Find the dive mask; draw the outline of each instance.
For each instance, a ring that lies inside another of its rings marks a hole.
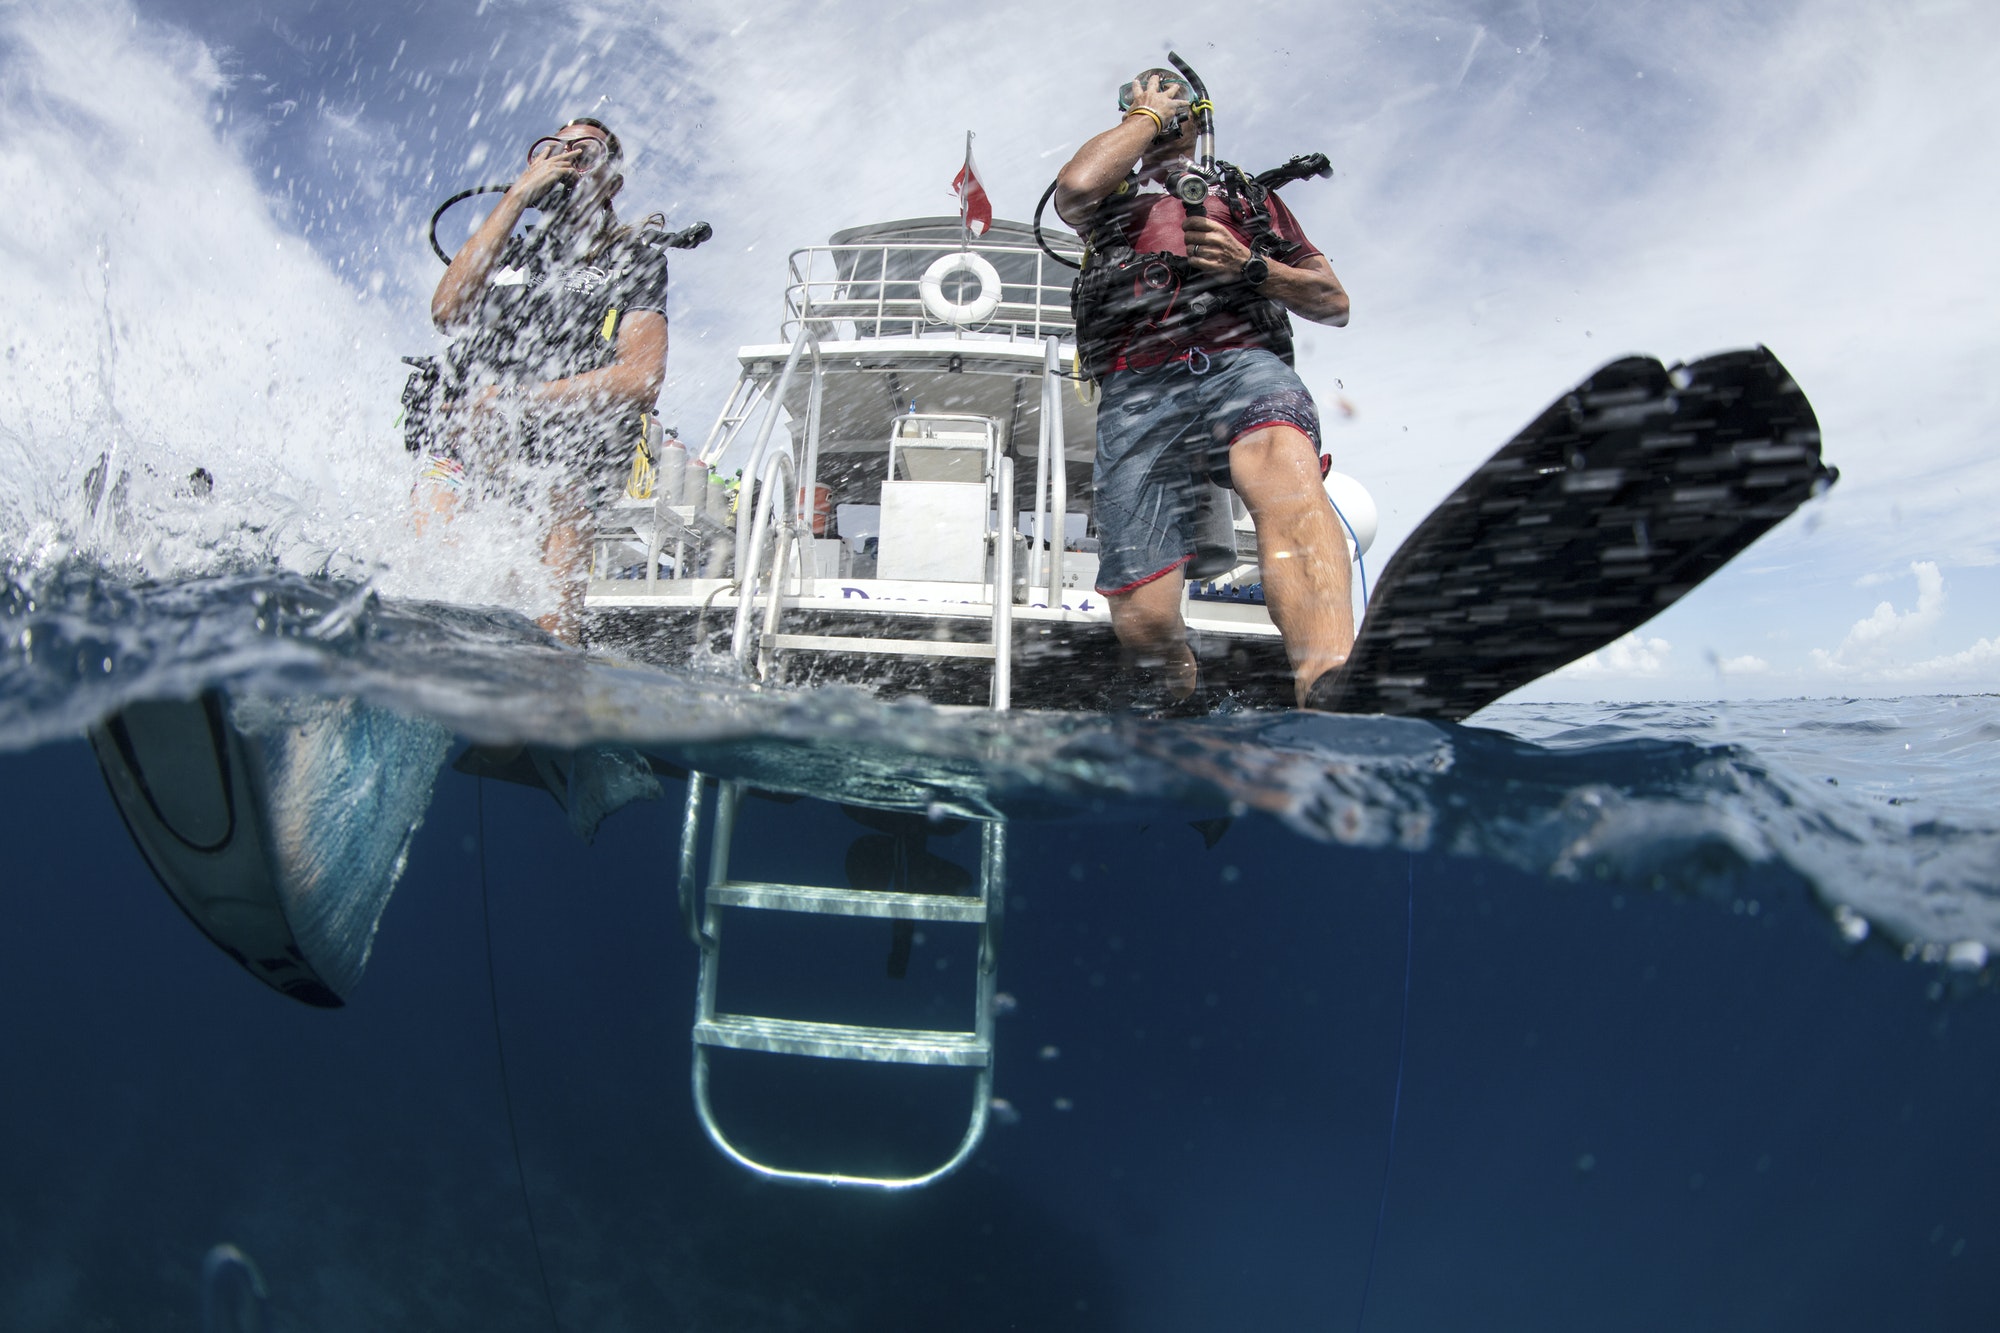
[[[555,136],[548,136],[534,141],[528,152],[528,161],[533,162],[549,157],[574,151],[577,155],[575,166],[578,171],[588,172],[604,161],[609,154],[609,148],[604,140],[591,136],[580,136],[574,139],[565,139]]]
[[[1191,102],[1193,94],[1186,82],[1172,71],[1155,69],[1146,71],[1138,79],[1123,84],[1118,91],[1118,108],[1120,112],[1129,111],[1135,94],[1142,84],[1155,76],[1159,78],[1161,90],[1174,99],[1185,102]]]

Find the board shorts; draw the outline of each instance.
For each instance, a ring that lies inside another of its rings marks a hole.
[[[1258,348],[1192,353],[1154,368],[1117,370],[1104,377],[1096,422],[1093,510],[1100,543],[1097,591],[1107,596],[1127,593],[1183,566],[1196,552],[1201,499],[1208,483],[1230,489],[1229,454],[1235,441],[1261,428],[1282,424],[1306,433],[1317,453],[1323,450],[1317,406],[1295,371],[1274,353]]]

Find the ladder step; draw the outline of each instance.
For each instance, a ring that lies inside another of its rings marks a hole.
[[[899,655],[977,658],[991,660],[995,657],[993,644],[918,639],[827,636],[806,634],[776,633],[766,639],[774,648],[794,650]]]
[[[709,903],[721,906],[844,916],[982,924],[987,918],[986,903],[975,897],[749,882],[729,881],[712,885],[706,893]]]
[[[936,1066],[985,1067],[991,1062],[991,1043],[972,1032],[890,1028],[824,1023],[734,1014],[720,1014],[694,1024],[693,1040],[701,1045],[811,1057]]]

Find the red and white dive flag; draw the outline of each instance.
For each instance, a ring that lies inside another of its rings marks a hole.
[[[961,223],[972,237],[982,236],[989,229],[993,219],[992,205],[987,193],[976,172],[972,152],[972,133],[968,131],[964,166],[952,182],[953,191],[959,195]]]

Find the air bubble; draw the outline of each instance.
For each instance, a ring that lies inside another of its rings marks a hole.
[[[1985,944],[1975,940],[1965,940],[1951,944],[1946,951],[1945,960],[1947,966],[1957,971],[1974,972],[1984,969],[1990,959],[1990,952]]]

